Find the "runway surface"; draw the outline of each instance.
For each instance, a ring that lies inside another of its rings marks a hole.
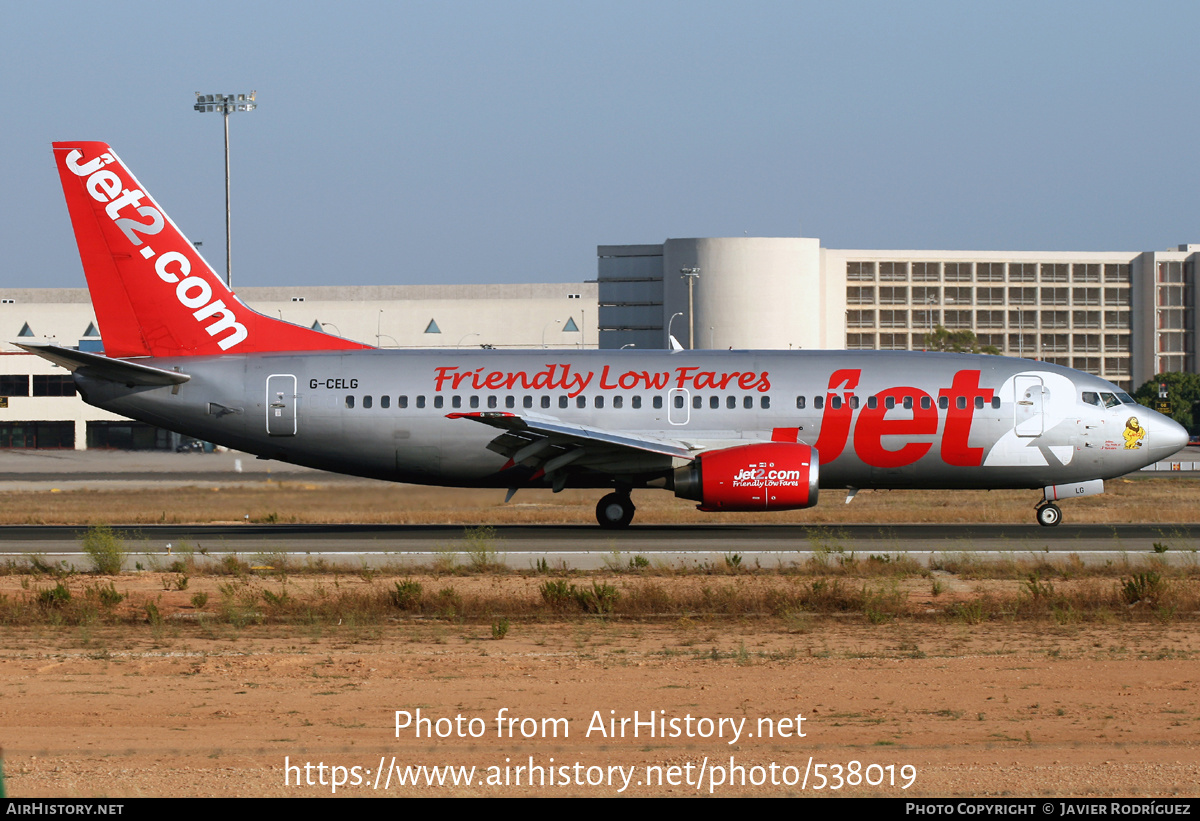
[[[132,563],[168,566],[182,551],[215,561],[232,552],[268,564],[281,553],[294,565],[319,559],[347,564],[428,563],[452,559],[469,564],[472,553],[488,552],[517,570],[534,564],[540,558],[582,569],[627,563],[634,555],[665,564],[682,565],[718,561],[736,553],[744,563],[770,566],[804,561],[814,555],[909,555],[924,561],[944,555],[961,553],[1065,559],[1074,554],[1089,562],[1121,561],[1136,555],[1157,555],[1174,563],[1200,561],[1200,525],[1061,525],[1052,529],[1031,525],[877,525],[807,526],[736,525],[636,526],[618,532],[591,526],[501,526],[485,529],[443,525],[247,525],[155,525],[132,528],[123,533]],[[85,566],[79,543],[87,528],[52,526],[0,526],[0,555],[17,560],[32,554]]]

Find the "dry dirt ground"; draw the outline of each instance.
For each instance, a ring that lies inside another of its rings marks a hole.
[[[715,795],[1050,796],[1195,796],[1200,790],[1200,640],[1193,620],[1086,623],[969,623],[943,618],[900,618],[874,626],[860,617],[782,619],[696,616],[652,621],[514,619],[506,636],[494,640],[491,624],[417,618],[381,624],[244,625],[170,617],[161,625],[4,627],[0,659],[0,730],[8,792],[12,797],[299,796],[343,795]],[[220,578],[194,579],[186,592],[167,590],[154,573],[116,579],[118,589],[158,590],[164,613],[186,613],[188,597],[223,583]],[[472,784],[399,785],[400,774],[419,767],[475,767]],[[665,720],[668,737],[626,724],[635,715]],[[461,583],[495,588],[524,582],[508,577],[480,576]],[[397,730],[397,710],[417,715],[433,722]],[[18,595],[23,577],[0,576],[0,595]]]

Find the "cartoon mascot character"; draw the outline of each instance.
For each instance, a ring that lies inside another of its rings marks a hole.
[[[1136,417],[1130,417],[1127,421],[1123,434],[1125,441],[1124,449],[1136,449],[1140,448],[1146,433],[1144,428],[1141,427]]]

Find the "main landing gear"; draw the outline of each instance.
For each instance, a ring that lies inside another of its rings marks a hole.
[[[1038,506],[1036,510],[1036,517],[1038,524],[1046,527],[1055,526],[1061,522],[1062,516],[1061,510],[1057,505],[1047,502]]]
[[[635,507],[628,493],[614,492],[603,497],[598,503],[596,509],[596,517],[600,527],[608,529],[615,529],[627,527],[634,517]]]

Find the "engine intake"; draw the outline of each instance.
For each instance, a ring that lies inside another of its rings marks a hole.
[[[810,446],[800,443],[771,442],[746,445],[701,453],[691,464],[677,469],[674,474],[675,496],[700,502],[699,509],[705,511],[752,511],[798,509],[810,507],[818,503],[819,454]]]

